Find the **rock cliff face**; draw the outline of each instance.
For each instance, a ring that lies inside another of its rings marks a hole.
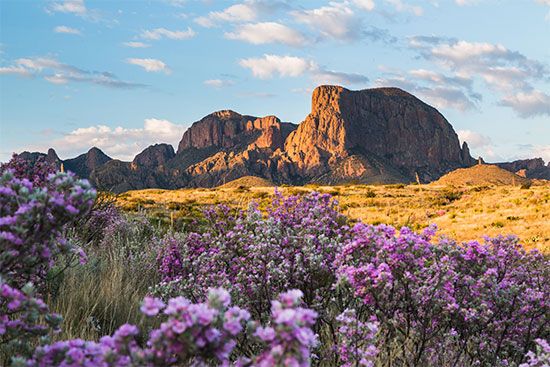
[[[391,166],[407,178],[412,178],[417,171],[424,180],[433,180],[452,169],[471,164],[467,145],[461,150],[458,138],[451,125],[437,110],[408,93],[396,88],[381,88],[358,91],[352,91],[336,86],[320,86],[314,90],[312,98],[312,111],[295,132],[291,133],[285,144],[285,150],[292,161],[295,162],[299,173],[308,177],[313,177],[324,174],[346,158],[355,155],[361,158],[378,159],[379,165]],[[363,163],[356,173],[359,177],[363,169],[368,170],[370,165]]]
[[[274,149],[281,148],[287,135],[293,128],[293,124],[283,123],[275,116],[269,116],[261,118],[239,114],[230,110],[222,110],[211,114],[196,122],[185,132],[178,146],[178,154],[193,148],[196,149],[215,148],[220,149],[233,149],[236,147],[243,147],[253,143],[259,148],[267,148]]]
[[[151,146],[150,146],[136,156],[132,162],[132,169],[136,170],[144,168],[155,169],[164,167],[175,155],[174,149],[171,145],[167,144],[156,144]]]

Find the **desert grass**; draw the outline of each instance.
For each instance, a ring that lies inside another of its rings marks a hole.
[[[136,231],[132,236],[125,238],[114,236],[97,248],[87,248],[88,260],[86,264],[73,266],[60,272],[58,277],[48,280],[48,295],[47,302],[53,312],[63,315],[62,332],[54,336],[56,340],[79,338],[90,340],[97,340],[104,335],[111,335],[117,328],[126,323],[142,326],[144,331],[152,322],[145,318],[139,309],[140,303],[154,285],[159,281],[155,261],[157,250],[151,243],[152,239]],[[139,256],[132,256],[131,252],[140,252]]]
[[[518,236],[526,248],[537,248],[545,253],[550,253],[550,185],[541,185],[528,187],[512,186],[445,186],[444,185],[364,185],[330,186],[307,185],[298,187],[286,186],[278,188],[284,195],[305,193],[315,191],[332,194],[339,202],[341,211],[351,219],[373,224],[389,224],[397,227],[408,226],[416,230],[423,228],[433,223],[439,227],[439,233],[460,241],[482,240],[485,235],[491,236],[513,234]],[[173,226],[183,226],[199,217],[202,209],[208,205],[224,204],[240,209],[245,209],[253,200],[259,203],[261,208],[265,208],[271,200],[274,193],[274,187],[250,187],[242,186],[228,188],[164,190],[154,189],[131,191],[120,195],[116,203],[127,211],[144,210],[161,223]]]

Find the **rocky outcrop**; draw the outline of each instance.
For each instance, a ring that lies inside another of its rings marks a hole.
[[[46,162],[54,165],[60,167],[62,162],[53,148],[49,148],[46,154],[39,152],[33,152],[25,151],[18,154],[19,158],[35,163],[38,159],[42,159]]]
[[[46,161],[50,163],[58,165],[61,163],[61,159],[58,156],[56,152],[53,148],[49,148],[46,155]]]
[[[516,172],[523,169],[527,171],[532,171],[546,166],[542,158],[533,158],[535,159],[530,159],[518,160],[511,162],[496,163],[495,165],[512,172]]]
[[[276,116],[269,116],[261,118],[246,115],[242,115],[230,110],[221,110],[213,113],[192,124],[192,125],[184,134],[178,146],[178,155],[190,149],[205,149],[209,148],[222,149],[229,149],[242,148],[254,143],[258,148],[267,148],[274,149],[281,148],[289,132],[294,129],[292,124],[282,123]]]
[[[528,178],[539,179],[543,179],[550,180],[550,161],[547,166],[542,158],[534,158],[532,159],[528,159],[518,160],[511,162],[504,162],[494,164],[499,167],[509,171]]]
[[[102,166],[108,162],[113,160],[99,149],[93,146],[87,153],[82,154],[75,158],[63,161],[64,167],[66,171],[70,171],[83,178],[89,178],[92,171]]]
[[[463,164],[463,165],[468,166],[474,165],[478,163],[478,160],[472,158],[469,148],[469,147],[466,141],[464,141],[461,148],[461,160]]]
[[[175,153],[173,147],[168,144],[156,144],[151,146],[150,146],[136,156],[132,162],[131,166],[133,170],[137,170],[145,168],[153,169],[164,168],[171,159],[175,157]]]
[[[312,98],[312,111],[295,132],[291,133],[285,144],[285,150],[291,160],[295,162],[299,173],[312,178],[325,174],[351,155],[378,160],[383,165],[387,165],[411,180],[417,171],[422,179],[428,181],[434,179],[455,168],[472,164],[466,144],[464,151],[460,147],[457,135],[446,119],[435,109],[405,91],[395,88],[382,88],[352,91],[336,86],[320,86],[314,90]],[[364,166],[352,173],[360,176],[360,171],[368,168]]]

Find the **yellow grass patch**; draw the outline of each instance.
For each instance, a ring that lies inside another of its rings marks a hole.
[[[414,229],[420,229],[432,223],[437,224],[440,229],[439,233],[447,235],[459,241],[480,240],[486,235],[493,236],[500,234],[516,234],[527,248],[537,248],[546,253],[550,253],[550,185],[533,186],[527,189],[516,186],[441,186],[432,185],[397,185],[375,186],[360,185],[342,186],[321,186],[309,185],[301,187],[283,187],[279,188],[285,195],[306,193],[314,190],[331,194],[338,199],[342,212],[350,218],[373,224],[385,223],[398,227],[406,225]],[[259,202],[261,209],[269,203],[274,192],[274,187],[249,187],[241,185],[230,188],[164,190],[154,189],[131,191],[118,196],[118,204],[129,211],[145,209],[160,219],[171,220],[182,218],[192,218],[205,206],[222,203],[237,208],[246,208],[252,200]]]

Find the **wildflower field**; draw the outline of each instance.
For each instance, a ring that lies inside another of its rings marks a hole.
[[[481,241],[456,241],[454,236],[441,236],[435,226],[410,225],[399,228],[349,217],[331,193],[312,190],[298,193],[279,192],[243,206],[216,205],[205,207],[177,225],[172,215],[160,217],[144,210],[124,211],[107,195],[98,194],[87,183],[40,163],[30,167],[17,160],[2,166],[0,180],[0,366],[434,366],[548,366],[550,362],[550,259],[537,249],[527,250],[516,237],[492,234]]]

